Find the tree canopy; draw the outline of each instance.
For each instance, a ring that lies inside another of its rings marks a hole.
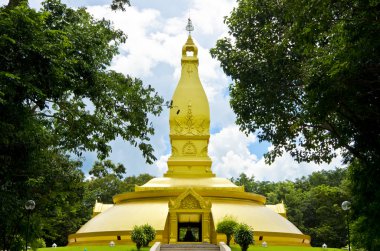
[[[348,161],[355,157],[367,162],[379,154],[380,145],[379,56],[380,42],[377,1],[309,1],[303,0],[281,1],[270,0],[266,1],[242,0],[225,21],[229,28],[230,37],[219,40],[215,48],[210,51],[220,62],[224,70],[234,81],[230,87],[231,95],[231,105],[237,116],[237,122],[245,132],[258,132],[259,139],[273,142],[274,148],[268,156],[270,161],[285,150],[289,152],[299,161],[329,161],[335,154],[335,149],[342,149]]]
[[[44,2],[42,12],[36,12],[23,4],[13,9],[1,9],[1,26],[2,40],[0,44],[2,53],[0,60],[1,101],[3,122],[2,130],[8,132],[16,121],[7,121],[15,118],[13,114],[27,113],[32,120],[38,120],[50,134],[50,141],[57,147],[78,153],[84,150],[98,151],[100,157],[105,158],[111,149],[107,143],[119,136],[139,147],[149,163],[155,160],[152,147],[147,143],[154,130],[147,117],[148,112],[157,116],[160,112],[162,100],[150,86],[145,87],[140,80],[109,70],[108,67],[113,57],[118,52],[117,48],[119,44],[125,41],[126,37],[120,30],[114,30],[108,20],[95,20],[83,9],[73,10],[55,0]]]
[[[140,149],[147,162],[151,163],[156,159],[149,141],[154,129],[148,117],[160,115],[163,100],[151,86],[143,84],[141,80],[108,69],[112,59],[118,52],[118,46],[126,40],[127,36],[121,31],[115,29],[108,20],[95,20],[84,8],[72,9],[56,0],[46,0],[39,11],[29,8],[26,0],[11,0],[7,6],[0,7],[0,171],[0,227],[1,249],[8,250],[17,246],[25,235],[26,217],[24,202],[33,198],[36,202],[36,209],[31,218],[32,232],[49,240],[57,238],[58,230],[60,235],[75,232],[83,219],[80,215],[84,211],[82,207],[84,192],[83,174],[79,169],[80,162],[72,160],[72,156],[80,156],[85,151],[96,151],[100,160],[104,160],[111,151],[109,142],[119,137]],[[124,4],[128,4],[127,0],[116,0],[112,3]],[[117,166],[114,172],[122,171],[123,167]],[[93,170],[101,176],[102,170]],[[56,219],[55,223],[46,219]],[[67,220],[75,218],[79,221]]]
[[[378,207],[380,200],[379,190],[380,171],[378,167],[380,163],[380,42],[379,1],[363,0],[345,1],[313,0],[288,0],[284,1],[270,0],[239,0],[237,6],[225,20],[229,30],[229,37],[218,40],[216,47],[211,50],[211,54],[219,60],[223,69],[234,80],[230,87],[231,105],[237,116],[237,123],[245,133],[256,132],[259,139],[271,142],[274,148],[266,155],[266,160],[270,162],[287,151],[298,161],[329,162],[338,152],[342,154],[346,162],[351,163],[351,178],[355,216],[364,216],[368,225],[363,225],[363,229],[371,229],[373,233],[364,245],[369,249],[375,250],[380,244],[380,225],[368,219],[380,219]]]
[[[347,244],[347,230],[345,224],[341,224],[345,221],[345,213],[341,208],[341,203],[350,197],[348,186],[348,171],[345,169],[337,169],[333,170],[315,172],[308,176],[292,181],[282,181],[278,182],[260,181],[255,180],[253,176],[249,178],[243,173],[237,178],[231,180],[237,185],[244,185],[246,191],[255,193],[266,196],[268,204],[285,203],[287,218],[300,229],[303,233],[311,236],[311,245],[317,247],[325,243],[330,247],[342,248]]]
[[[226,236],[227,242],[225,243],[229,246],[230,246],[230,242],[235,228],[238,224],[238,223],[234,217],[230,216],[225,216],[221,221],[217,223],[216,230],[217,233],[224,233]]]
[[[250,244],[254,244],[254,233],[252,227],[251,227],[244,223],[239,223],[234,229],[234,234],[233,232],[235,242],[240,246],[242,251],[247,251]]]

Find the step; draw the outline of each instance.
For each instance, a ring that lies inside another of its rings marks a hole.
[[[163,251],[194,251],[198,250],[207,251],[218,251],[220,250],[219,246],[212,244],[201,243],[199,244],[165,244],[161,245],[160,250]]]

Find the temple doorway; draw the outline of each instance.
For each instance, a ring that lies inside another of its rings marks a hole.
[[[211,206],[211,202],[205,199],[194,191],[191,187],[181,194],[174,200],[169,200],[169,243],[187,242],[210,243]]]
[[[202,238],[202,223],[200,222],[188,222],[186,223],[178,223],[178,242],[201,242]]]

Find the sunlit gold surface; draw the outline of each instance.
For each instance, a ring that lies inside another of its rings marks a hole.
[[[151,180],[142,186],[136,187],[136,191],[140,191],[156,189],[166,189],[194,187],[201,188],[219,188],[228,189],[232,191],[244,191],[244,187],[239,187],[237,186],[227,179],[214,177],[212,178],[205,178],[203,177],[199,178],[193,177],[195,178],[169,178],[165,177],[163,178],[155,178]]]
[[[172,98],[172,107],[170,110],[169,122],[170,128],[170,141],[172,148],[172,153],[168,160],[168,170],[164,176],[167,177],[214,177],[211,168],[212,161],[208,155],[208,146],[210,134],[210,111],[207,97],[199,78],[198,69],[198,59],[197,55],[198,51],[190,35],[182,49],[182,56],[181,63],[182,67],[181,74],[179,81]]]
[[[277,213],[286,218],[287,217],[286,213],[286,209],[284,203],[283,202],[273,205],[267,205],[265,206]]]
[[[93,217],[99,214],[100,213],[101,213],[114,206],[112,205],[114,204],[104,204],[97,201],[96,201],[93,209],[93,213],[92,217]]]
[[[215,177],[211,170],[211,160],[208,155],[208,146],[210,134],[210,114],[208,101],[198,75],[198,65],[197,48],[190,36],[182,50],[182,68],[181,77],[174,93],[169,122],[170,128],[170,141],[172,148],[172,152],[168,162],[168,172],[161,178],[155,178],[143,185],[135,187],[135,192],[119,194],[113,197],[113,205],[96,204],[94,208],[94,217],[79,229],[76,234],[69,235],[69,245],[106,244],[113,240],[116,244],[131,242],[130,235],[134,226],[147,223],[153,226],[157,231],[156,241],[164,243],[175,243],[179,241],[178,232],[178,223],[195,223],[201,225],[201,242],[207,242],[216,243],[220,241],[226,241],[224,235],[215,233],[216,224],[225,216],[229,215],[235,217],[237,221],[245,223],[253,227],[255,241],[259,244],[264,241],[271,245],[310,245],[310,237],[305,235],[290,222],[286,218],[286,211],[283,204],[274,205],[269,208],[265,206],[266,198],[260,195],[244,192],[244,187],[237,186],[227,179]]]

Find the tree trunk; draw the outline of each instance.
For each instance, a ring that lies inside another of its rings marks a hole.
[[[226,242],[227,246],[230,246],[231,236],[232,235],[227,235],[227,244]]]

